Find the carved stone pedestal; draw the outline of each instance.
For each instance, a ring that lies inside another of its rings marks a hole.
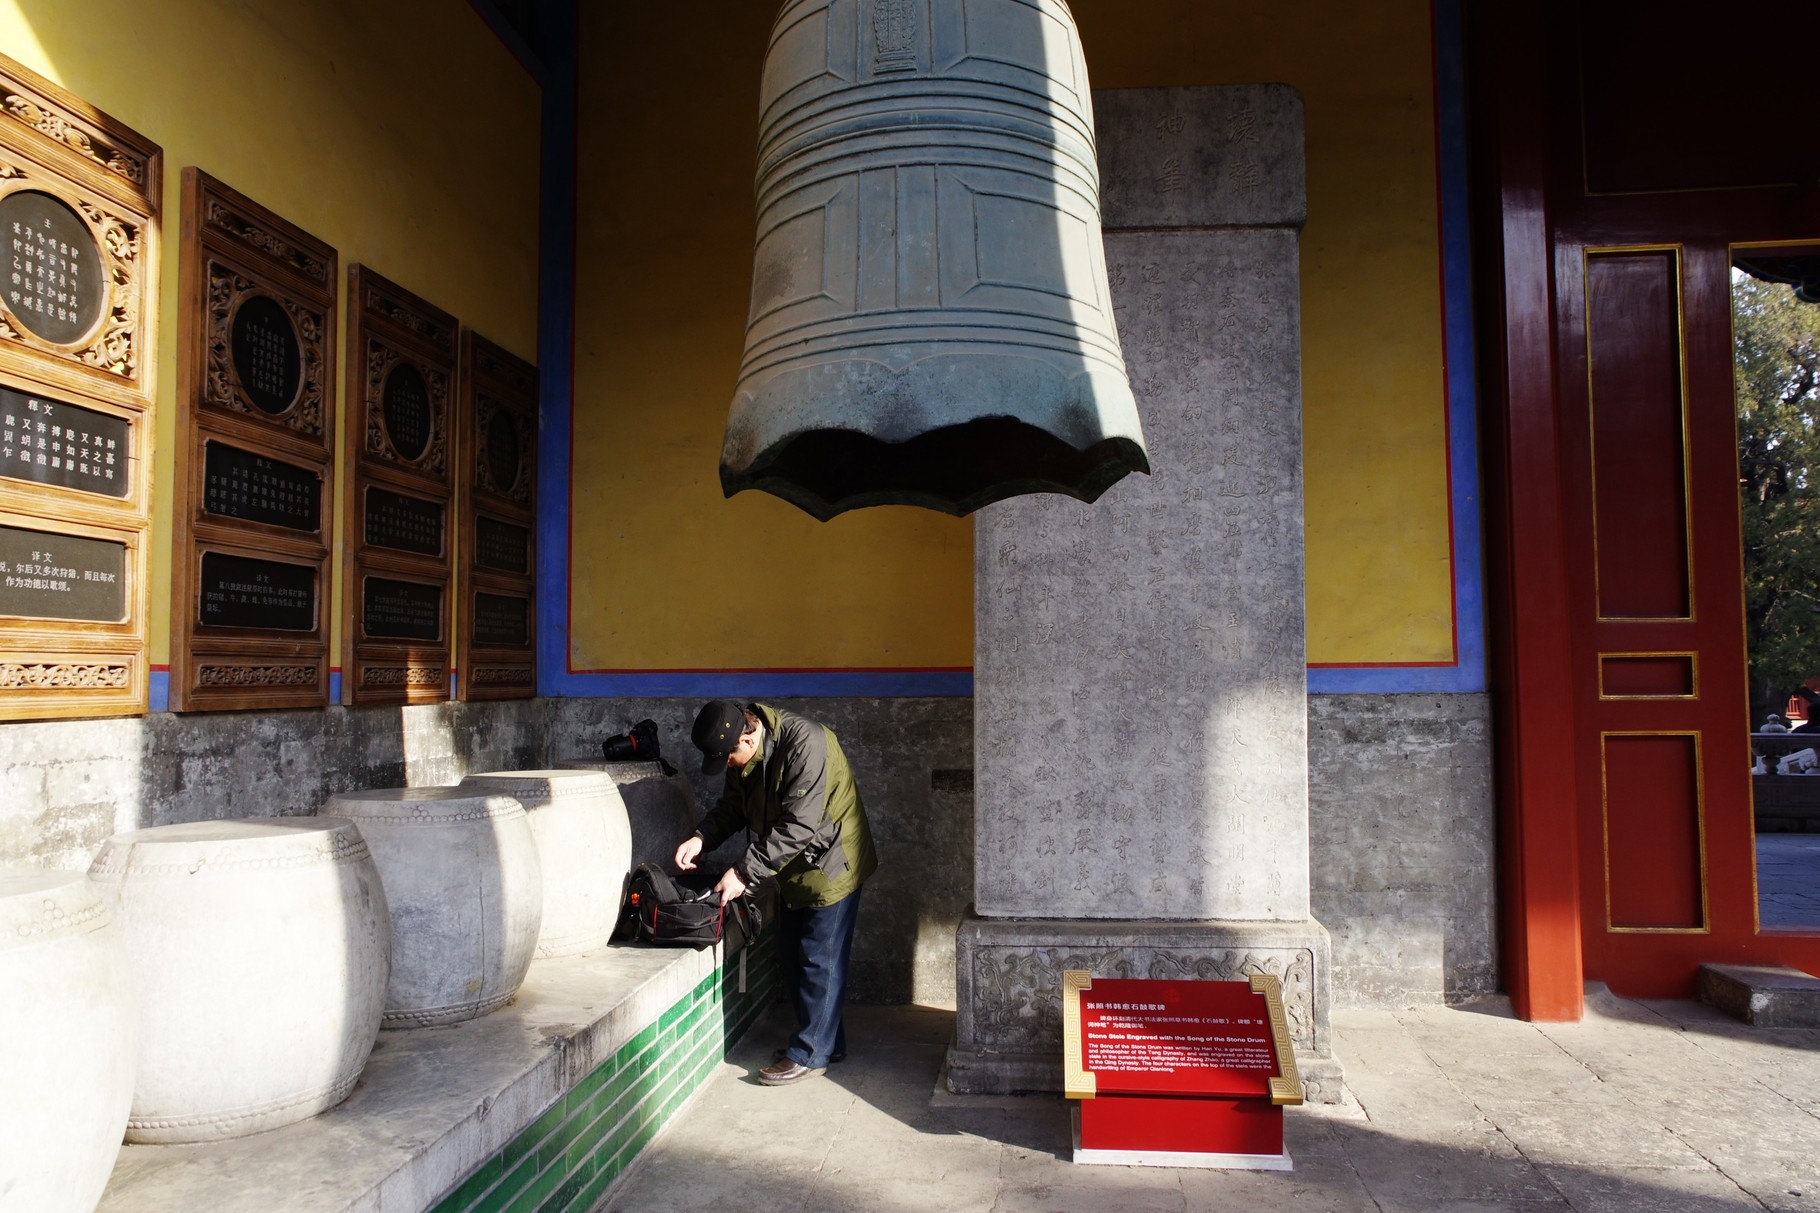
[[[986,919],[970,914],[957,930],[957,1037],[948,1054],[948,1088],[961,1094],[997,1094],[1061,1090],[1061,996],[1063,971],[1077,968],[1107,978],[1243,980],[1265,971],[1281,979],[1285,1007],[1308,1102],[1338,1102],[1341,1097],[1341,1066],[1332,1056],[1330,1039],[1331,971],[1329,934],[1317,921],[1258,922],[1019,919]]]

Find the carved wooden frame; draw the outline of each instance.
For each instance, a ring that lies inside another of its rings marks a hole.
[[[538,369],[471,331],[462,331],[460,554],[459,689],[462,700],[528,699],[536,694],[535,502],[538,419]],[[475,637],[480,594],[524,600],[527,625],[522,645],[490,642]],[[483,514],[490,523],[521,529],[525,534],[523,567],[517,571],[483,566],[478,556],[479,526]],[[496,426],[510,427],[517,449],[515,476],[506,484],[496,474],[492,444]]]
[[[194,167],[184,169],[182,246],[180,254],[181,335],[172,564],[171,708],[184,711],[324,706],[329,702],[330,553],[334,529],[334,441],[338,258],[336,250]],[[211,553],[306,567],[315,570],[314,625],[307,631],[204,623],[202,562]],[[317,476],[317,524],[314,531],[210,510],[207,456],[212,443]],[[258,296],[276,301],[294,328],[299,359],[298,386],[288,407],[276,412],[255,405],[232,355],[233,328],[241,305]]]
[[[366,267],[355,265],[350,270],[350,324],[347,356],[346,495],[344,502],[343,658],[342,701],[347,704],[440,702],[449,699],[453,654],[453,431],[459,336],[457,319]],[[434,587],[440,595],[436,640],[370,634],[364,603],[370,578]],[[371,542],[367,502],[373,489],[400,495],[441,510],[440,553],[432,555]],[[385,418],[385,392],[389,378],[401,365],[415,370],[425,389],[428,416],[422,451],[414,456],[399,448]]]
[[[158,145],[9,58],[0,55],[0,200],[25,191],[49,195],[71,211],[92,237],[105,286],[96,320],[70,342],[47,339],[13,312],[9,292],[0,288],[0,383],[33,399],[100,412],[125,426],[127,448],[120,456],[129,482],[124,496],[0,475],[0,526],[120,545],[124,556],[124,617],[116,622],[89,622],[22,614],[0,615],[0,720],[143,713],[149,701],[147,561],[156,374],[156,305],[163,157]],[[9,277],[25,268],[11,264],[18,251],[8,249]]]

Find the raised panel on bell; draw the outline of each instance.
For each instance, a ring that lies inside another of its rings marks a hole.
[[[461,461],[462,465],[458,689],[462,699],[527,698],[535,693],[535,592],[533,539],[535,508],[538,381],[536,368],[475,333],[465,331],[462,346]]]
[[[1586,260],[1586,317],[1594,508],[1597,613],[1601,619],[1683,619],[1691,617],[1693,595],[1688,512],[1685,387],[1683,367],[1680,254],[1677,248],[1589,250]]]
[[[149,524],[156,358],[154,347],[162,157],[159,147],[46,79],[0,55],[0,239],[6,247],[5,274],[0,280],[0,720],[141,712],[148,704],[146,532]]]
[[[454,445],[459,326],[455,318],[368,268],[356,265],[350,271],[351,314],[347,374],[348,449],[345,624],[342,686],[344,703],[421,703],[448,699],[453,668],[454,558],[449,529],[455,504]]]
[[[337,250],[193,166],[184,170],[184,240],[180,259],[181,358],[173,540],[171,707],[183,711],[320,706],[329,702],[330,638],[326,596],[336,513],[333,498]]]
[[[942,40],[935,50],[944,71],[965,66],[983,77],[1066,97],[1068,104],[1085,109],[1088,103],[1084,66],[1074,52],[1075,40],[1053,0],[933,0],[938,5],[958,7],[962,19],[951,23],[938,23],[938,28],[957,31],[961,36]]]
[[[768,104],[817,83],[835,84],[850,81],[855,77],[857,0],[831,0],[827,3],[797,8],[782,14],[773,31],[761,83],[761,103]]]
[[[950,267],[946,283],[950,304],[971,307],[1017,307],[1040,314],[1051,310],[1058,322],[1068,322],[1076,306],[1103,313],[1092,246],[1097,233],[1088,216],[1072,213],[1055,200],[1054,192],[1031,191],[1029,184],[1004,175],[957,171],[948,179],[952,187],[944,191],[943,203],[950,217],[944,227],[944,262]]]

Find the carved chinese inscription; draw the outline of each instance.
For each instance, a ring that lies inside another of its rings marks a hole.
[[[47,620],[118,622],[126,618],[127,554],[124,543],[0,526],[0,615]]]
[[[476,568],[521,575],[530,573],[529,561],[530,537],[529,528],[502,521],[483,514],[476,517],[474,531],[474,563]]]
[[[303,351],[300,336],[281,304],[268,294],[253,294],[242,301],[234,313],[231,337],[232,363],[243,389],[257,408],[274,416],[284,413],[294,402],[302,381]]]
[[[335,250],[212,177],[192,168],[184,173],[185,242],[181,255],[183,349],[173,596],[172,707],[184,711],[320,705],[327,702],[329,643],[323,588],[327,585],[335,508],[327,487],[334,481],[334,453],[325,419],[334,415],[334,296]]]
[[[361,627],[368,636],[434,641],[441,637],[442,587],[386,578],[368,577],[363,584]]]
[[[1306,916],[1306,881],[1284,876],[1306,868],[1304,712],[1294,274],[1256,271],[1293,263],[1292,232],[1171,233],[1166,251],[1150,235],[1113,233],[1107,239],[1115,306],[1152,453],[1153,476],[1117,486],[1094,506],[1039,496],[1003,502],[981,513],[978,527],[976,708],[980,725],[981,845],[1019,850],[1029,861],[982,877],[978,904],[996,914],[1263,919]],[[1057,734],[1069,740],[1071,796],[1054,794],[1052,752]]]
[[[123,417],[0,385],[0,476],[121,498],[128,496],[131,453],[131,427]]]
[[[100,250],[92,230],[65,201],[37,190],[19,190],[0,199],[0,233],[8,242],[10,266],[5,296],[9,310],[29,330],[48,341],[62,345],[75,344],[100,320],[106,298]]]
[[[12,60],[0,55],[0,276],[0,566],[0,719],[115,714],[145,710],[149,683],[145,554],[150,502],[144,468],[150,467],[156,362],[147,318],[156,284],[144,272],[156,263],[162,156],[156,145]]]
[[[535,448],[537,396],[537,369],[470,331],[463,334],[462,578],[459,668],[468,672],[460,688],[464,698],[527,697],[534,689],[535,582],[533,578],[532,529],[535,519]]]
[[[450,461],[459,357],[457,320],[364,266],[352,270],[349,297],[358,302],[351,324],[347,381],[351,405],[346,431],[355,524],[347,545],[348,585],[361,587],[344,657],[344,698],[351,702],[429,702],[447,698],[455,647],[448,622],[457,598],[450,524],[456,489]]]
[[[422,457],[429,445],[433,420],[428,386],[422,373],[409,362],[400,362],[393,365],[385,378],[382,393],[382,415],[386,435],[392,446],[404,459],[414,461]]]
[[[199,621],[206,626],[309,633],[316,627],[318,570],[314,567],[208,551],[200,557]]]
[[[442,556],[446,507],[442,503],[393,492],[370,485],[365,493],[365,540],[368,545],[434,557]]]
[[[320,472],[212,440],[205,441],[203,511],[209,514],[252,521],[313,534],[321,530],[323,486]]]

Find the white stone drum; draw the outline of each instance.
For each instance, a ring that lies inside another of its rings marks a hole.
[[[103,845],[89,872],[106,894],[123,931],[139,1019],[139,1065],[126,1139],[130,1142],[169,1143],[207,1141],[262,1131],[307,1118],[336,1105],[351,1092],[380,1029],[389,965],[389,925],[385,895],[367,844],[351,821],[320,817],[213,821],[164,826],[117,835]]]
[[[603,771],[612,778],[627,812],[632,841],[632,867],[649,862],[668,867],[679,844],[693,833],[697,824],[696,803],[688,779],[679,773],[665,775],[663,763],[652,761],[609,762],[596,759],[572,759],[559,762],[560,769]],[[742,834],[737,849],[730,854],[729,863],[745,848]]]
[[[540,958],[576,955],[604,946],[611,938],[631,866],[631,835],[626,810],[612,779],[604,773],[556,770],[478,773],[466,777],[460,786],[510,796],[520,801],[528,813],[543,872],[543,921],[535,954]]]
[[[120,1148],[133,1092],[135,1025],[121,935],[100,893],[81,872],[0,869],[0,1209],[37,1213],[90,1213],[99,1202]]]
[[[506,1004],[515,995],[532,960],[542,918],[543,877],[527,814],[516,799],[478,789],[430,787],[352,792],[331,797],[319,812],[355,821],[370,848],[385,889],[391,923],[392,960],[383,1019],[386,1028],[409,1028],[453,1023],[482,1016]]]

